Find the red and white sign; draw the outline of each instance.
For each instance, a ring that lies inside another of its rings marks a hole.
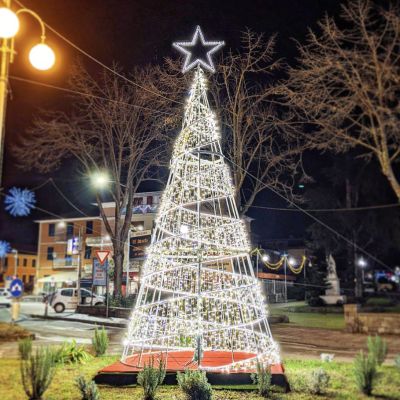
[[[103,265],[107,259],[110,253],[110,251],[108,250],[100,250],[96,251],[96,256],[98,259],[101,265]]]

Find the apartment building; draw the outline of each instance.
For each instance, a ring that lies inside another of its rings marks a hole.
[[[14,277],[20,278],[24,283],[27,290],[29,291],[33,290],[35,278],[36,278],[37,264],[37,255],[24,253],[15,250],[12,252],[7,254],[0,262],[0,287],[8,287]]]
[[[78,274],[79,256],[81,259],[81,275],[84,283],[91,281],[93,260],[96,250],[100,249],[112,251],[112,244],[102,219],[99,214],[97,216],[77,218],[51,219],[36,221],[39,225],[37,283],[37,291],[51,291],[58,287],[62,287],[76,284]],[[161,192],[146,192],[135,195],[132,216],[130,234],[126,244],[125,252],[124,280],[130,292],[136,291],[141,266],[144,260],[144,250],[150,239],[159,203]],[[106,202],[102,204],[109,223],[113,226],[115,219],[115,202]],[[79,255],[77,249],[80,237],[82,245]]]

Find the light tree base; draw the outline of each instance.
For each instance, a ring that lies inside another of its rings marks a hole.
[[[197,363],[193,361],[194,351],[170,351],[167,358],[164,353],[155,353],[135,354],[127,358],[124,362],[119,361],[106,367],[99,371],[95,378],[96,383],[112,385],[113,386],[124,386],[136,384],[137,375],[145,364],[149,364],[153,358],[156,367],[160,358],[164,359],[167,374],[164,383],[167,384],[176,384],[176,372],[182,372],[186,369],[198,369]],[[232,359],[236,362],[253,358],[255,354],[243,352],[211,351],[205,351],[202,360],[202,366],[206,371],[208,380],[211,384],[218,385],[231,385],[252,384],[251,373],[257,372],[252,368],[247,368],[242,367],[228,372],[223,369],[214,370],[213,368],[222,365],[228,365],[232,363]],[[282,387],[287,391],[290,391],[289,385],[284,373],[284,368],[282,364],[275,364],[271,366],[272,384]]]

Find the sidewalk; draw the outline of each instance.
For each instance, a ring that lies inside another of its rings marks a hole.
[[[114,317],[105,318],[76,313],[72,311],[66,311],[57,315],[53,313],[45,317],[43,314],[28,314],[32,318],[36,318],[52,320],[61,320],[65,321],[78,322],[92,324],[96,324],[100,326],[114,327],[125,328],[129,320],[121,318],[112,318]]]

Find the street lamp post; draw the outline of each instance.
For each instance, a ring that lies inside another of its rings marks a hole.
[[[55,56],[53,51],[45,42],[46,38],[45,33],[45,26],[41,18],[33,11],[24,7],[14,12],[11,9],[11,0],[3,0],[3,7],[0,7],[0,41],[1,39],[0,55],[1,59],[0,64],[0,182],[1,184],[4,145],[6,110],[8,90],[9,64],[13,63],[15,53],[14,46],[14,38],[19,29],[19,23],[18,14],[26,13],[34,17],[39,22],[41,29],[41,38],[40,43],[35,45],[30,51],[29,55],[29,59],[31,63],[35,68],[43,71],[53,67],[55,60]]]

